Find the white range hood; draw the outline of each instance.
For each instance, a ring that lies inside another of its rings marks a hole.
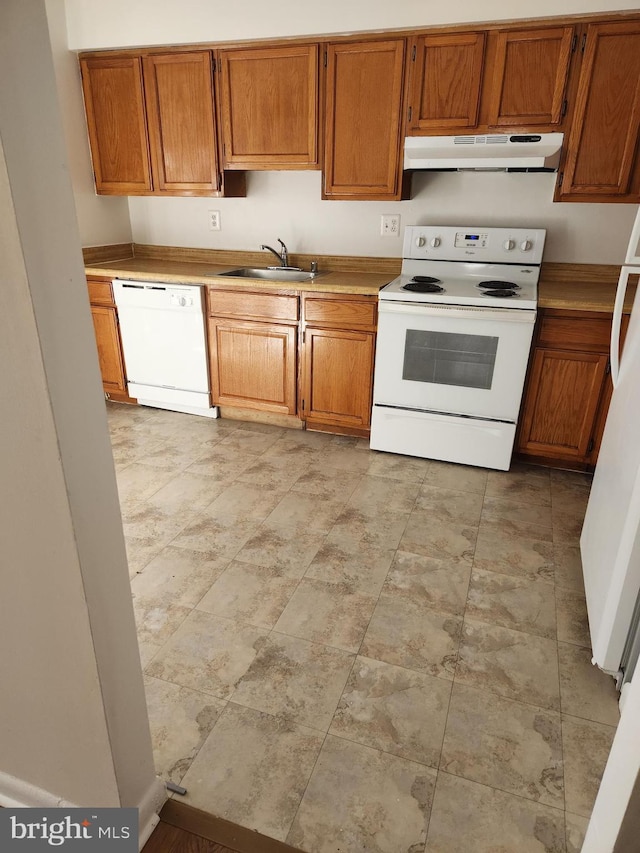
[[[469,136],[410,137],[405,138],[404,157],[404,170],[442,170],[447,169],[470,170],[538,170],[555,171],[558,167],[563,139],[563,133],[547,133],[543,134],[504,134]]]

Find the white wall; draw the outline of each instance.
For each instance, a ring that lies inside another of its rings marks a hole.
[[[556,204],[552,202],[555,174],[437,173],[414,175],[414,198],[403,202],[344,202],[320,200],[320,172],[257,172],[248,174],[248,196],[243,199],[130,198],[129,205],[135,242],[194,247],[257,250],[263,242],[274,246],[277,236],[284,240],[291,252],[392,257],[401,255],[402,238],[380,237],[380,214],[400,213],[402,227],[409,224],[470,225],[511,225],[547,229],[546,261],[622,264],[637,206],[609,204]],[[221,211],[221,232],[208,231],[208,209]]]
[[[96,349],[56,95],[44,0],[2,0],[0,7],[0,277],[4,297],[0,320],[0,383],[2,452],[0,456],[0,558],[3,570],[0,603],[0,685],[2,690],[0,736],[0,805],[54,805],[58,801],[81,805],[142,807],[141,824],[146,823],[165,793],[155,775],[116,485]]]
[[[79,68],[75,54],[68,52],[64,0],[46,0],[48,23],[58,91],[58,96],[69,157],[68,161],[72,181],[81,240],[85,246],[131,242],[132,237],[126,198],[98,196],[95,193],[81,90]]]
[[[441,24],[574,14],[638,8],[636,0],[538,0],[534,5],[517,0],[458,0],[454,3],[437,3],[420,0],[325,0],[318,2],[299,0],[187,0],[176,2],[150,0],[66,0],[70,49],[75,49],[281,37],[311,34],[344,33],[354,31],[416,27]]]
[[[320,172],[249,172],[247,199],[186,199],[130,198],[129,209],[133,238],[136,242],[194,247],[252,249],[281,237],[294,252],[400,257],[401,239],[380,237],[380,213],[400,212],[403,224],[526,225],[548,228],[546,259],[552,261],[621,264],[637,207],[630,205],[552,204],[554,175],[435,174],[415,176],[412,201],[390,203],[321,201]],[[370,0],[330,0],[314,4],[290,0],[226,2],[207,0],[166,0],[160,5],[154,0],[66,0],[69,46],[74,49],[213,41],[423,26],[446,23],[634,9],[637,0],[540,0],[533,10],[530,4],[508,0],[461,0],[454,4],[426,3],[422,0],[398,0],[392,3]],[[220,210],[223,230],[211,233],[207,226],[207,210]]]

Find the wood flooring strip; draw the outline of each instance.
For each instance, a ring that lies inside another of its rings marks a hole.
[[[153,833],[144,848],[142,853],[237,853],[229,848],[161,821]]]
[[[236,853],[300,853],[302,852],[286,844],[218,817],[208,814],[181,802],[169,799],[160,813],[161,821],[222,845],[221,851],[204,849],[203,853],[224,853],[226,846]],[[156,853],[145,848],[144,853]],[[172,849],[169,853],[179,853]]]

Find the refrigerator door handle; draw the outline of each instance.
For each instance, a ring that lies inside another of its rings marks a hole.
[[[622,314],[628,281],[632,271],[632,267],[622,266],[620,273],[617,289],[614,307],[612,323],[610,347],[610,359],[612,383],[614,388],[618,386],[619,370],[619,358],[620,336]]]

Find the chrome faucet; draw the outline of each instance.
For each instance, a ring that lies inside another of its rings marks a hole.
[[[280,253],[271,247],[267,245],[262,245],[261,248],[263,250],[268,250],[277,257],[282,267],[288,267],[288,251],[286,245],[280,238],[276,238],[282,247],[282,251]]]

